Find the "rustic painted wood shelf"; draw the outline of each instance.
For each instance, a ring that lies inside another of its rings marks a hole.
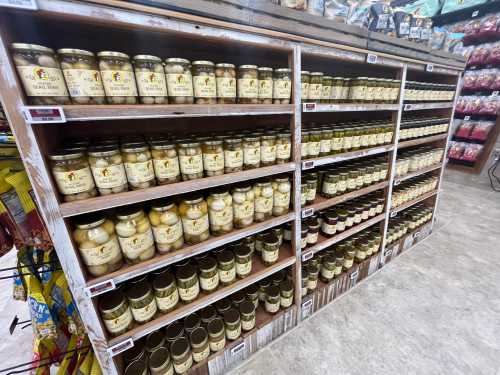
[[[429,172],[437,170],[441,168],[442,168],[442,163],[432,165],[428,167],[420,169],[416,171],[410,172],[404,175],[395,178],[394,183],[396,185],[397,185],[403,181],[407,180],[411,178],[416,177]]]
[[[354,103],[336,104],[305,103],[302,103],[303,112],[357,112],[380,111],[398,111],[400,105],[396,104],[358,104]]]
[[[383,145],[385,146],[380,146],[358,150],[334,155],[310,159],[302,161],[302,170],[308,169],[319,166],[341,162],[364,157],[369,156],[376,155],[388,152],[394,149],[394,145]]]
[[[438,190],[434,190],[429,192],[428,192],[414,199],[400,205],[396,207],[391,208],[390,210],[391,214],[397,213],[402,211],[425,200],[438,194]]]
[[[447,133],[442,133],[444,134],[439,134],[426,137],[422,137],[414,139],[407,140],[401,141],[398,144],[398,149],[401,149],[415,146],[438,141],[445,140],[449,137]]]
[[[454,104],[454,102],[430,102],[428,103],[417,103],[413,104],[413,103],[404,104],[404,108],[402,109],[406,112],[407,111],[426,110],[435,109],[440,109],[453,108]]]

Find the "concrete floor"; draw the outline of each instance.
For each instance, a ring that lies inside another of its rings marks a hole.
[[[455,375],[500,375],[500,194],[492,191],[484,175],[475,178],[457,172],[447,171],[437,217],[437,224],[432,235],[410,251],[403,254],[378,273],[343,297],[321,310],[294,330],[259,352],[233,371],[231,375],[258,375],[332,374],[365,375],[390,374]]]

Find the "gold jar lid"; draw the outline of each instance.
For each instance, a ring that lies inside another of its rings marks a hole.
[[[291,69],[287,68],[279,68],[274,70],[276,71],[274,72],[281,73],[291,73]]]
[[[273,71],[273,68],[267,67],[258,67],[258,71],[262,71],[271,72]]]
[[[104,295],[105,298],[101,298],[99,302],[99,308],[102,313],[106,314],[110,314],[120,309],[126,302],[125,296],[118,290],[114,290]]]
[[[59,161],[71,160],[80,158],[84,157],[84,153],[82,152],[76,152],[72,150],[60,150],[55,153],[48,156],[50,160]]]
[[[143,212],[142,208],[137,206],[129,206],[125,207],[120,207],[117,212],[116,215],[117,219],[122,220],[128,220],[133,219],[141,215]]]
[[[189,341],[184,337],[180,337],[174,340],[170,346],[171,354],[173,359],[182,359],[189,353],[190,349]]]
[[[106,218],[103,213],[97,212],[95,213],[89,214],[78,217],[76,221],[76,227],[80,229],[89,229],[94,228],[104,223],[106,219]]]

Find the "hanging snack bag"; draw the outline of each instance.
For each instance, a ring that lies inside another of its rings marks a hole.
[[[349,4],[344,0],[326,0],[325,2],[324,17],[331,20],[341,23],[346,23],[349,12]]]
[[[411,14],[409,14],[399,9],[395,9],[394,11],[393,18],[395,24],[395,28],[397,37],[403,39],[407,39],[409,38],[409,34],[411,19]]]
[[[0,225],[6,230],[17,247],[20,248],[24,246],[28,237],[27,220],[26,214],[15,190],[6,180],[7,176],[11,173],[8,168],[0,170]]]
[[[38,279],[35,276],[31,275],[26,277],[28,286],[28,301],[33,328],[36,338],[40,340],[49,339],[55,339],[57,336],[57,330],[48,304],[45,298],[42,290],[42,286]]]

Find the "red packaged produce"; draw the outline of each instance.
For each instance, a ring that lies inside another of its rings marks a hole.
[[[492,96],[488,97],[484,97],[481,101],[480,109],[476,112],[473,112],[478,114],[487,115],[496,115],[498,110],[498,97],[496,96]]]
[[[480,65],[485,64],[488,58],[490,52],[489,48],[492,46],[489,44],[484,44],[476,47],[469,58],[468,64],[469,66],[474,65]]]
[[[500,70],[496,69],[495,76],[495,78],[492,83],[490,89],[496,91],[500,90]]]
[[[495,80],[496,74],[495,70],[493,69],[484,69],[479,71],[478,70],[477,79],[475,83],[475,89],[482,90],[487,90],[491,87],[494,80]]]
[[[485,141],[487,138],[489,133],[495,124],[494,122],[485,121],[481,121],[481,122],[476,123],[470,134],[469,138],[474,140]]]
[[[475,162],[482,151],[483,145],[475,144],[466,144],[465,150],[460,158],[462,160],[470,162]]]
[[[466,143],[450,141],[450,146],[448,152],[448,157],[452,159],[460,159],[465,149],[465,144]]]
[[[456,137],[465,138],[469,138],[469,136],[473,128],[474,124],[473,122],[468,122],[470,121],[465,122],[465,120],[458,128],[455,134]]]
[[[458,113],[464,113],[467,102],[467,101],[466,97],[460,96],[457,100],[457,102],[455,108],[455,112]]]
[[[474,36],[479,32],[481,25],[481,20],[479,19],[474,19],[467,22],[464,27],[464,32],[466,37]]]
[[[0,257],[4,255],[8,252],[13,248],[13,240],[11,236],[7,233],[5,228],[2,226],[0,226]]]
[[[478,114],[481,108],[481,97],[477,96],[469,96],[467,100],[464,111],[464,113],[469,114]]]
[[[497,43],[493,43],[490,45],[488,57],[485,60],[485,64],[495,64],[500,63],[500,42],[495,42]]]
[[[497,26],[498,20],[497,15],[493,14],[493,15],[486,16],[486,17],[482,19],[479,29],[477,33],[478,36],[481,37],[495,36],[497,32],[497,30],[498,24]]]
[[[468,71],[464,73],[463,82],[463,88],[467,90],[475,90],[476,88],[476,84],[478,76],[478,73],[475,71]]]

